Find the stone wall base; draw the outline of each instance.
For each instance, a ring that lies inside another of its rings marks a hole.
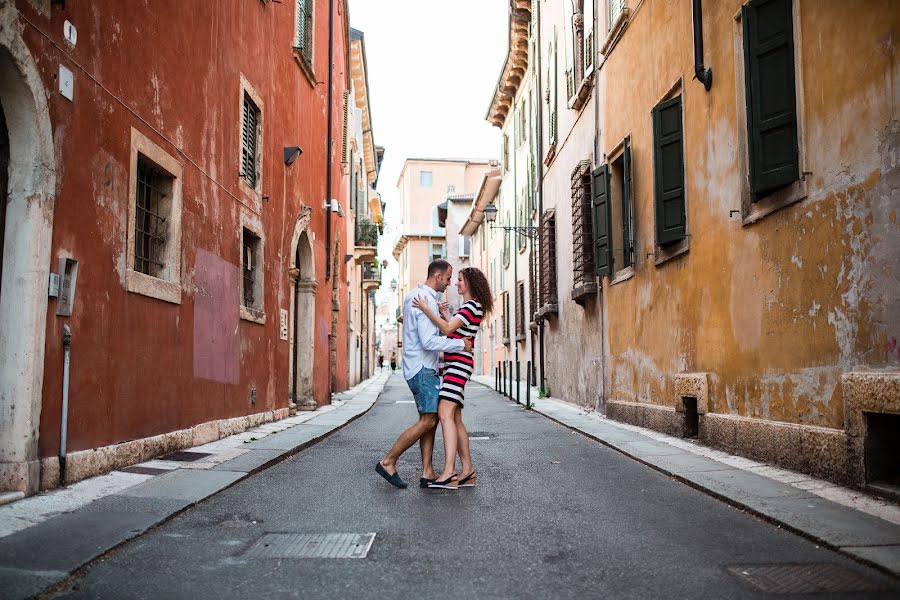
[[[34,490],[39,479],[40,471],[40,464],[38,460],[33,461],[13,462],[0,462],[0,492],[13,491],[19,491],[27,494],[29,490]]]
[[[278,410],[252,414],[245,416],[202,423],[190,428],[94,449],[73,452],[67,455],[65,484],[69,484],[152,459],[173,452],[205,444],[233,435],[237,434],[269,422],[281,420],[289,416],[289,408],[276,409]],[[58,456],[43,458],[40,462],[40,489],[45,490],[60,486],[60,468]]]
[[[611,419],[654,430],[669,435],[680,437],[684,437],[684,421],[683,414],[670,407],[640,403],[610,400],[606,406],[606,415]]]

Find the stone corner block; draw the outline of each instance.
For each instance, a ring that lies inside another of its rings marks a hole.
[[[900,414],[900,372],[849,372],[842,375],[842,389],[846,408],[845,415],[847,433],[853,437],[861,436],[863,429],[863,412],[886,413],[895,413]]]
[[[290,416],[290,408],[284,407],[286,408],[276,409],[274,412],[274,418],[273,420],[277,421],[282,420]]]
[[[196,425],[192,428],[192,446],[200,446],[219,440],[219,424],[216,420]]]
[[[677,412],[684,412],[683,397],[693,397],[697,399],[697,412],[700,414],[706,414],[709,410],[710,403],[709,392],[709,374],[705,373],[682,373],[676,374],[674,378],[675,390],[675,394],[674,405]]]

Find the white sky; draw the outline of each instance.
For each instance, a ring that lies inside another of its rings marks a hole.
[[[381,291],[390,293],[389,283],[397,274],[398,267],[391,254],[399,232],[398,195],[396,185],[404,160],[409,157],[449,157],[500,158],[500,131],[486,122],[485,118],[508,47],[508,0],[349,0],[351,26],[364,32],[373,130],[375,143],[387,149],[377,188],[387,205],[385,217],[387,228],[379,246],[379,258],[391,261]]]

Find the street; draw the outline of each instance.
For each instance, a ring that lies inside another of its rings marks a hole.
[[[415,414],[411,396],[400,374],[393,375],[372,410],[316,445],[229,488],[93,563],[58,594],[65,598],[438,598],[442,597],[501,598],[756,598],[766,596],[728,569],[751,566],[827,564],[831,573],[819,581],[837,580],[858,593],[839,597],[895,598],[900,588],[894,580],[699,492],[613,450],[505,400],[488,388],[470,382],[464,416],[470,432],[479,484],[474,490],[436,491],[418,489],[418,447],[414,447],[399,461],[399,473],[411,484],[409,490],[396,490],[375,474],[373,466]],[[376,533],[365,559],[295,559],[247,557],[247,551],[266,533]],[[439,468],[442,454],[439,434],[434,457]]]

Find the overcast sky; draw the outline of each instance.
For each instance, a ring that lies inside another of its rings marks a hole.
[[[387,149],[377,188],[388,207],[385,217],[389,229],[379,245],[379,258],[389,258],[392,264],[384,283],[396,276],[397,266],[391,254],[399,230],[396,183],[405,158],[450,157],[500,158],[500,134],[498,129],[489,125],[485,118],[508,46],[508,0],[503,0],[349,0],[350,24],[365,34],[374,141]]]

